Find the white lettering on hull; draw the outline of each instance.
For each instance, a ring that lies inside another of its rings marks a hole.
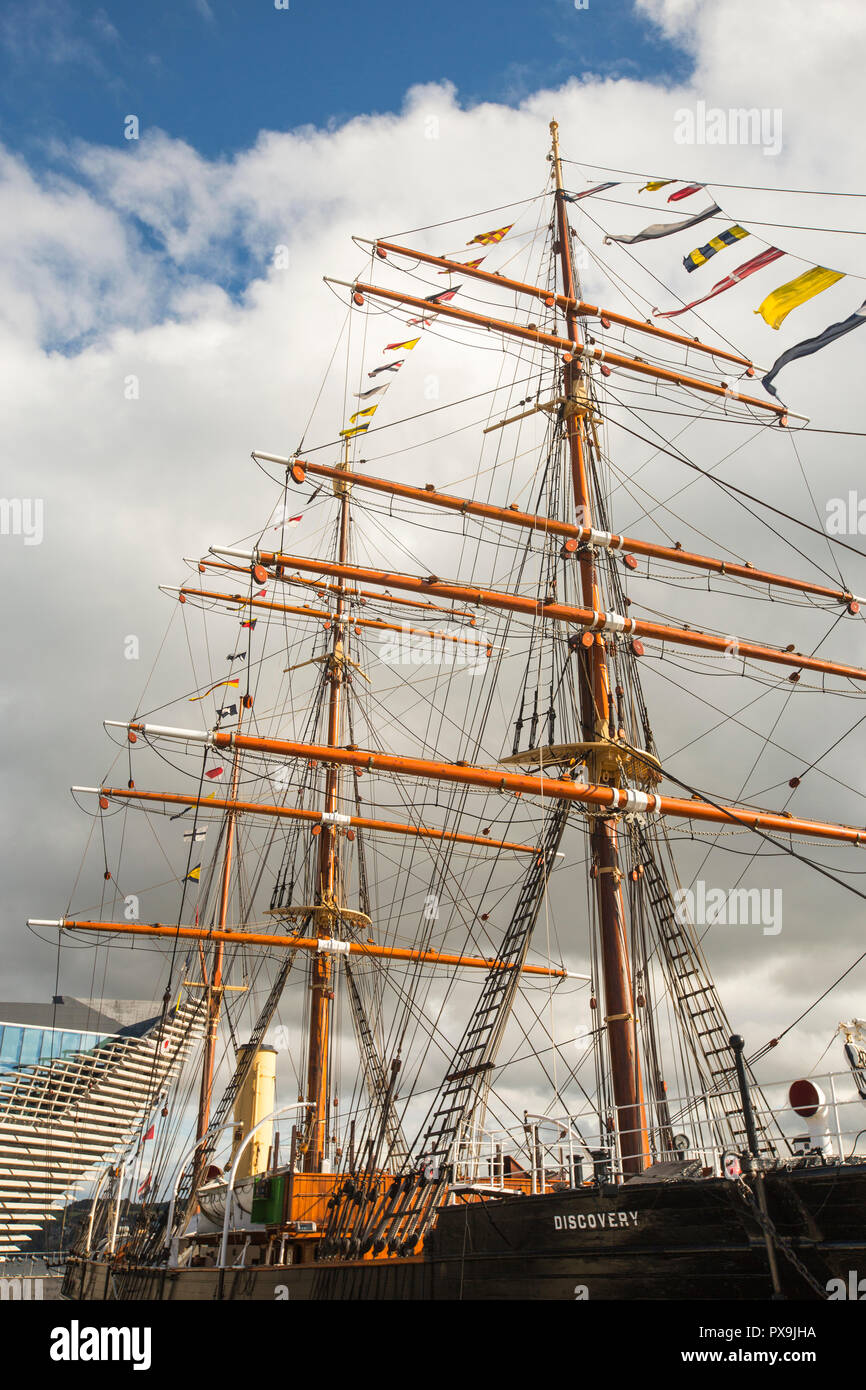
[[[598,1211],[595,1212],[554,1216],[554,1229],[558,1231],[573,1230],[616,1229],[638,1227],[639,1212],[635,1211]]]

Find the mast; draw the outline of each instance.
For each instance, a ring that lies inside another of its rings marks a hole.
[[[223,992],[222,973],[224,954],[224,942],[218,939],[214,946],[210,975],[206,981],[207,993],[207,1017],[197,1123],[197,1139],[202,1139],[208,1130],[218,1030]],[[224,932],[227,924],[231,874],[236,824],[236,811],[230,808],[226,822],[226,841],[222,869],[217,929]],[[230,800],[234,802],[237,798],[241,753],[236,751],[233,764]],[[241,731],[244,705],[241,701],[238,721],[237,732]]]
[[[331,955],[322,951],[312,959],[310,973],[311,1004],[308,1037],[307,1099],[313,1106],[309,1143],[304,1158],[304,1172],[322,1171],[328,1138],[329,1118],[329,1055],[333,965]],[[327,773],[324,811],[319,839],[317,903],[328,911],[316,914],[316,937],[326,938],[335,934],[338,919],[337,830],[334,817],[338,807],[341,773],[338,763],[329,762]],[[336,603],[331,651],[325,670],[329,686],[327,745],[331,748],[339,747],[342,718],[343,687],[347,653],[348,629],[345,620],[345,580],[341,575],[336,586]],[[348,556],[349,509],[351,485],[348,481],[335,481],[334,487],[340,498],[338,547],[339,563],[345,566]],[[349,472],[349,439],[345,443],[343,471]]]
[[[590,836],[591,865],[596,887],[600,932],[606,1026],[609,1046],[615,1124],[618,1133],[624,1174],[640,1173],[650,1155],[635,1020],[635,1009],[629,957],[615,818],[595,816]],[[593,526],[591,483],[592,460],[583,438],[584,412],[579,404],[586,397],[576,305],[579,301],[572,262],[571,235],[563,186],[557,121],[550,122],[557,226],[557,241],[564,296],[571,302],[566,312],[568,338],[575,346],[575,355],[563,355],[565,418],[571,466],[574,502],[579,526]],[[609,677],[605,636],[598,632],[590,648],[581,648],[580,707],[584,740],[597,744],[609,741],[612,735]],[[585,548],[578,554],[583,604],[595,611],[603,611],[593,551]],[[601,781],[595,753],[588,769],[591,781]]]

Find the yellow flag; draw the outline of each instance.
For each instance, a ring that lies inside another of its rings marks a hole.
[[[203,699],[220,687],[233,687],[237,688],[239,685],[239,678],[228,679],[218,682],[210,688],[202,695],[198,695],[194,697],[188,697],[190,702],[195,702]]]
[[[651,191],[656,191],[674,181],[675,180],[657,180],[649,182],[642,187],[638,192]]]
[[[344,438],[349,439],[359,434],[366,432],[369,428],[369,423],[367,422],[352,428],[343,429],[339,431],[340,436]]]
[[[376,404],[353,414],[350,418],[350,424],[354,424],[357,419],[370,416],[375,413],[378,408],[378,404]]]
[[[760,314],[771,328],[778,329],[788,313],[814,296],[825,290],[844,277],[843,273],[837,272],[821,267],[814,267],[769,294],[755,312]]]

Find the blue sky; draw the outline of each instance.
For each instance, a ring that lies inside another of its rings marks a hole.
[[[102,5],[31,0],[6,0],[0,20],[0,133],[5,144],[39,163],[54,141],[75,137],[102,145],[120,140],[124,115],[137,114],[143,131],[157,126],[212,158],[250,146],[261,129],[283,130],[310,122],[319,126],[364,112],[399,111],[406,89],[418,83],[452,80],[463,105],[488,100],[515,104],[531,92],[584,72],[672,81],[688,76],[690,60],[633,11],[630,0],[589,0],[587,9],[576,10],[574,0],[478,0],[470,7],[461,0],[437,0],[436,5],[400,2],[362,4],[355,0],[289,0],[289,10],[276,10],[274,0],[107,0]]]

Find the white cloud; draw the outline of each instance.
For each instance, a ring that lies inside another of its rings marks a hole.
[[[757,185],[851,187],[856,172],[851,83],[860,13],[857,4],[826,5],[804,33],[789,4],[647,0],[642,7],[668,35],[694,49],[698,76],[675,90],[635,80],[569,80],[560,90],[533,93],[517,110],[489,103],[465,111],[449,85],[413,88],[400,115],[361,116],[338,128],[262,132],[252,149],[213,162],[159,130],[117,149],[80,144],[68,151],[64,176],[39,175],[7,150],[0,159],[0,319],[8,355],[3,377],[7,495],[45,498],[46,544],[28,553],[4,536],[0,550],[9,620],[5,685],[9,804],[6,933],[10,974],[43,993],[51,955],[21,936],[20,919],[61,911],[82,837],[79,819],[63,793],[71,782],[94,783],[107,753],[98,721],[130,710],[158,646],[167,609],[154,586],[178,579],[181,557],[259,530],[275,501],[275,490],[247,461],[253,447],[289,454],[301,435],[346,311],[320,277],[352,278],[365,261],[349,239],[426,226],[406,238],[434,250],[455,250],[474,232],[511,215],[497,210],[441,229],[432,224],[537,195],[546,187],[547,121],[558,116],[563,146],[576,187],[603,165]],[[734,1019],[748,1018],[756,1044],[789,1017],[800,977],[804,1000],[852,956],[858,915],[840,891],[819,961],[774,997],[772,983],[789,957],[799,967],[828,893],[804,874],[783,935],[774,943],[710,939],[724,963],[746,955],[754,974],[733,979]],[[782,154],[771,162],[755,147],[678,147],[673,139],[675,111],[700,99],[721,106],[782,106],[785,136]],[[701,530],[787,571],[807,564],[702,484],[657,518],[669,532],[699,547]],[[792,368],[783,383],[794,404],[824,424],[858,429],[862,344],[852,340],[822,360]],[[490,387],[499,364],[494,353],[473,353],[433,336],[388,399],[395,419],[418,410],[424,371],[440,373],[443,398]],[[811,502],[787,441],[766,436],[725,465],[724,476],[811,520]],[[725,191],[719,196],[733,218],[808,225],[856,225],[855,202]],[[726,730],[685,751],[678,765],[712,790],[735,793],[761,743]],[[825,629],[793,610],[674,594],[670,606],[720,624],[722,615],[774,640]],[[815,698],[775,726],[775,695],[742,716],[792,749],[826,744],[855,717],[856,705],[840,702],[827,722]],[[708,309],[711,322],[766,364],[796,333],[772,334],[752,313],[757,295],[748,285]],[[378,472],[453,480],[474,472],[478,432],[376,466]],[[859,449],[815,435],[798,444],[819,508],[828,489],[856,486]],[[648,669],[660,746],[677,747],[718,721],[684,706]],[[855,271],[861,246],[791,228],[766,230],[780,244]],[[805,335],[850,312],[864,295],[845,281],[796,315]],[[816,780],[798,809],[864,820],[860,800]],[[635,258],[685,293],[679,240]],[[342,385],[324,396],[307,443],[333,438],[341,422]],[[617,273],[657,303],[670,301],[624,252],[602,251]],[[638,480],[664,498],[689,481],[675,464],[658,459]],[[652,215],[601,201],[585,209],[614,231],[637,228]],[[683,443],[710,463],[741,439],[722,430],[685,435]],[[739,709],[749,692],[696,679],[694,688],[727,708]],[[824,1026],[847,1009],[862,1013],[862,989],[853,985],[821,1009]],[[749,790],[787,779],[791,759],[770,753]],[[586,295],[627,309],[631,292],[609,288],[589,269]],[[188,677],[176,650],[150,701],[156,704]],[[420,438],[417,427],[380,435],[374,450],[383,456]],[[146,657],[137,665],[122,661],[123,636],[138,632]],[[646,501],[616,497],[621,523],[638,519]],[[832,765],[856,784],[853,739]],[[860,660],[848,626],[827,646]],[[635,466],[650,454],[619,437],[617,445]],[[276,245],[290,248],[289,270],[272,266]],[[432,565],[438,544],[434,533],[416,559]],[[804,551],[826,561],[820,541],[805,540]],[[126,399],[125,382],[138,378],[139,399]],[[811,1062],[814,1037],[793,1060]],[[595,250],[600,235],[581,221]]]

